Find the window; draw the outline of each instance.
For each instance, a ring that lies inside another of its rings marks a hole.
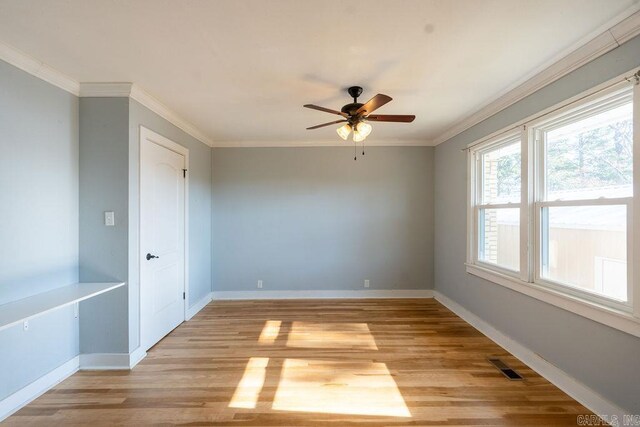
[[[633,320],[633,333],[640,337],[640,280],[634,276],[633,265],[639,263],[640,257],[633,255],[634,245],[640,249],[640,232],[633,234],[634,219],[640,226],[640,203],[634,200],[634,183],[640,183],[640,164],[633,164],[640,161],[640,135],[634,135],[634,105],[640,105],[639,87],[620,80],[583,95],[577,101],[556,107],[552,112],[528,119],[495,136],[469,146],[469,194],[467,271],[485,278],[558,305],[576,307],[574,311],[584,315],[584,306],[597,308]],[[638,297],[634,300],[634,288]]]
[[[478,153],[476,157],[477,164],[476,169],[478,188],[476,203],[476,213],[478,228],[478,234],[477,260],[516,273],[520,271],[519,247],[521,196],[521,149],[520,134],[509,138],[497,141]]]
[[[535,215],[539,218],[536,234],[539,238],[539,264],[536,277],[538,281],[581,291],[593,296],[625,304],[629,302],[627,256],[628,250],[627,235],[633,191],[633,116],[632,93],[628,88],[570,111],[552,116],[544,122],[534,125],[532,130],[538,155],[539,172],[535,180],[538,190],[536,200]]]

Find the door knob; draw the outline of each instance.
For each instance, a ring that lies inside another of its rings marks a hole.
[[[149,253],[146,255],[146,259],[149,260],[150,260],[154,258],[159,258],[159,256],[157,256],[153,255]]]

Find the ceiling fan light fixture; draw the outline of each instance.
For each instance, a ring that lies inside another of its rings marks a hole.
[[[365,140],[372,130],[372,126],[370,124],[363,122],[359,122],[355,127],[353,134],[353,141],[357,143],[357,142],[361,142]]]
[[[351,124],[347,123],[346,124],[340,127],[336,130],[337,134],[344,140],[348,140],[347,139],[352,130]]]
[[[356,129],[359,134],[364,138],[365,138],[370,134],[372,130],[372,126],[368,123],[362,121],[357,124]]]

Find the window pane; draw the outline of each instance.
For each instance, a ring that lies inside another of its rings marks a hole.
[[[482,204],[499,203],[520,203],[521,179],[521,144],[519,141],[503,146],[489,152],[482,154]]]
[[[630,102],[621,106],[578,121],[573,122],[546,133],[545,139],[546,147],[546,200],[564,200],[593,199],[601,197],[632,197],[633,126],[632,119],[632,103]]]
[[[508,269],[519,271],[520,253],[520,208],[505,208],[503,209],[481,209],[479,221],[479,260],[489,263],[495,264]]]
[[[621,205],[605,206],[549,207],[542,209],[542,277],[548,279],[623,301],[627,301],[627,284],[626,205]]]

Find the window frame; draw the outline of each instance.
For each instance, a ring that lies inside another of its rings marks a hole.
[[[521,142],[521,132],[512,132],[498,138],[489,141],[473,153],[472,165],[475,182],[473,194],[474,194],[473,209],[473,242],[474,247],[471,252],[475,264],[481,265],[487,268],[494,269],[504,274],[514,277],[520,277],[522,270],[522,255],[521,253],[519,270],[515,270],[496,264],[485,261],[479,258],[481,241],[480,234],[480,212],[484,209],[519,209],[520,215],[520,221],[522,221],[523,201],[521,189],[521,197],[520,202],[516,203],[511,202],[505,203],[486,203],[482,200],[483,196],[484,173],[482,165],[482,156],[487,153],[516,142]],[[521,174],[521,183],[522,181],[522,172]]]
[[[633,266],[630,261],[633,251],[632,245],[633,239],[633,197],[600,198],[594,199],[568,200],[548,200],[546,196],[546,148],[545,133],[575,122],[592,117],[598,114],[626,104],[630,101],[634,103],[633,89],[625,85],[596,93],[580,101],[567,106],[530,122],[528,126],[529,139],[533,142],[533,149],[535,153],[533,160],[534,165],[533,182],[534,201],[530,213],[533,217],[534,232],[532,236],[534,249],[532,270],[535,283],[591,301],[627,312],[633,312]],[[627,220],[626,228],[627,276],[627,302],[618,301],[596,293],[581,289],[575,285],[543,277],[542,271],[543,249],[543,223],[542,212],[544,208],[557,207],[578,207],[581,206],[626,206]]]
[[[640,266],[640,233],[633,232],[640,229],[640,87],[636,77],[633,87],[627,77],[636,71],[631,71],[529,117],[473,143],[467,147],[467,253],[466,268],[467,272],[564,309],[634,335],[640,337],[640,275],[636,266]],[[582,200],[545,200],[544,186],[544,142],[540,132],[549,131],[552,127],[583,119],[627,102],[630,95],[633,107],[633,196]],[[542,231],[541,213],[545,207],[564,206],[587,206],[611,205],[627,207],[627,302],[619,301],[588,290],[582,290],[575,285],[561,283],[542,277]],[[516,274],[511,270],[479,260],[479,209],[494,206],[480,202],[482,180],[478,171],[481,154],[519,138],[521,142],[521,202],[495,206],[520,208],[520,272]]]

